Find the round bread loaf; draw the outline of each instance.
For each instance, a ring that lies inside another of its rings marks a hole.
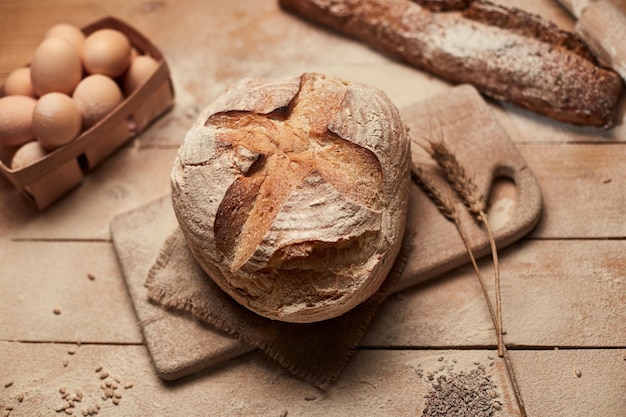
[[[315,322],[339,316],[361,303],[377,291],[389,272],[400,248],[405,226],[410,178],[410,141],[397,109],[384,93],[374,88],[316,74],[304,74],[297,77],[278,80],[245,79],[230,88],[203,112],[188,133],[180,149],[172,171],[172,199],[176,216],[196,260],[213,281],[240,304],[265,317],[290,322]]]

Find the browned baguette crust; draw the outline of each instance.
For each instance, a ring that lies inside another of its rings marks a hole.
[[[564,48],[582,57],[597,65],[598,61],[580,37],[573,33],[559,29],[556,25],[540,17],[515,8],[509,8],[491,3],[487,1],[472,1],[462,14],[466,17],[479,22],[506,29],[556,46]]]
[[[409,0],[279,0],[283,8],[317,23],[362,41],[373,48],[454,83],[470,83],[487,96],[510,102],[542,115],[564,122],[609,128],[614,124],[614,114],[624,86],[617,73],[598,65],[575,35],[564,32],[534,16],[519,11],[507,9],[484,2],[473,2],[463,11],[434,12]]]

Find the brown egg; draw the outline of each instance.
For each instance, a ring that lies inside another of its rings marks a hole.
[[[4,88],[4,95],[22,95],[31,97],[35,97],[35,94],[31,80],[30,67],[22,67],[11,72],[5,81]]]
[[[71,43],[64,39],[59,37],[51,37],[46,39],[39,45],[34,54],[31,63],[31,78],[34,89],[37,95],[42,96],[47,93],[52,92],[60,92],[70,95],[82,77],[82,66],[79,53],[75,47]]]
[[[112,29],[101,29],[89,35],[86,39],[83,47],[82,56],[83,63],[88,73],[93,74],[103,74],[114,78],[120,75],[127,69],[130,64],[131,56],[131,45],[128,39],[122,32]]]
[[[109,77],[100,74],[96,74],[85,77],[74,90],[73,99],[82,115],[83,124],[83,128],[87,129],[109,114],[113,109],[123,101],[122,92],[116,83]]]
[[[150,77],[158,69],[158,62],[153,58],[147,55],[143,55],[135,58],[132,62],[128,70],[124,76],[123,83],[124,93],[128,96],[140,85]]]
[[[21,169],[37,161],[46,155],[47,151],[36,141],[30,141],[21,146],[16,152],[13,157],[11,163],[11,169],[16,170]]]
[[[80,134],[82,126],[82,117],[80,112],[73,99],[66,94],[53,92],[42,96],[38,101],[33,111],[32,126],[35,136],[44,149],[49,151],[53,150],[70,142]]]
[[[35,138],[32,126],[32,116],[36,101],[34,98],[20,95],[13,95],[0,98],[0,145],[11,146],[19,146]]]
[[[86,38],[83,32],[75,26],[65,23],[60,23],[51,27],[46,33],[45,38],[57,36],[65,39],[74,45],[79,52],[81,51]]]

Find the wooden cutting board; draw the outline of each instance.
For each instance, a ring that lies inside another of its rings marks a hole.
[[[505,178],[509,184],[514,184],[514,194],[507,191],[504,204],[499,200],[496,204],[501,210],[492,209],[490,213],[498,248],[509,245],[528,233],[538,221],[541,211],[541,191],[531,171],[478,92],[472,86],[458,86],[446,93],[402,109],[401,113],[414,141],[412,145],[413,162],[428,169],[432,164],[417,143],[424,138],[443,138],[485,196],[498,192],[493,187],[499,178]],[[178,225],[168,196],[118,216],[111,221],[111,231],[114,245],[143,334],[157,373],[163,380],[174,380],[221,363],[254,349],[200,322],[187,314],[165,310],[149,301],[144,283],[149,270],[157,257],[163,242]],[[403,274],[394,288],[396,292],[437,276],[469,261],[468,255],[456,228],[444,218],[418,187],[412,187],[407,229],[411,254]],[[461,209],[461,222],[477,258],[489,253],[489,244],[484,230],[466,211]]]

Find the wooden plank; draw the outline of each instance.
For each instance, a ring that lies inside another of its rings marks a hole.
[[[172,383],[163,383],[152,371],[149,357],[143,346],[82,345],[32,344],[0,342],[0,402],[13,407],[11,417],[55,414],[54,409],[65,404],[59,389],[65,387],[73,395],[80,389],[83,400],[75,403],[75,415],[80,415],[83,408],[100,404],[102,415],[118,416],[139,415],[218,415],[241,416],[257,415],[340,416],[368,415],[373,417],[395,415],[421,415],[438,378],[443,376],[449,381],[458,380],[461,372],[475,372],[481,364],[495,385],[496,400],[503,403],[502,410],[493,415],[501,417],[517,416],[504,370],[493,351],[477,350],[461,350],[359,351],[338,383],[326,392],[321,392],[291,377],[257,353],[243,357],[220,368]],[[602,350],[512,351],[511,355],[529,416],[554,417],[588,415],[621,416],[625,413],[624,393],[626,389],[624,350],[608,349]],[[104,382],[114,382],[113,376],[121,381],[115,391],[123,396],[116,407],[110,399],[102,400],[103,389],[99,386]],[[100,366],[111,375],[103,380],[94,370]],[[24,392],[24,401],[18,402],[17,396]],[[73,356],[66,353],[72,348],[77,351]],[[14,383],[5,389],[4,384],[10,381]],[[66,358],[69,366],[62,366]],[[581,376],[575,375],[578,368]],[[128,383],[134,386],[123,388]]]
[[[487,404],[499,402],[503,404],[498,416],[517,416],[505,372],[500,361],[492,359],[491,351],[359,351],[341,380],[327,392],[322,392],[290,376],[259,353],[245,356],[218,369],[172,383],[163,383],[152,371],[150,360],[143,346],[106,346],[82,345],[74,355],[67,355],[68,345],[26,344],[0,342],[0,365],[3,381],[12,380],[14,384],[7,388],[0,387],[2,402],[13,406],[11,417],[51,414],[54,408],[64,404],[59,389],[65,386],[73,395],[77,389],[83,393],[83,400],[76,403],[77,416],[82,408],[99,404],[104,415],[143,415],[147,412],[160,415],[220,415],[239,416],[262,415],[343,416],[366,415],[371,416],[418,415],[426,403],[426,395],[432,391],[438,377],[461,379],[460,373],[474,371],[475,378],[483,378],[478,366],[483,366],[487,377],[492,381],[496,397],[492,399],[487,390]],[[110,376],[102,380],[95,370],[98,366],[121,381],[115,391],[123,395],[118,406],[102,399],[101,383],[114,381]],[[15,398],[21,392],[26,394],[21,404]],[[132,388],[123,389],[125,383],[133,383]],[[62,366],[65,359],[69,362],[67,367]]]
[[[142,343],[142,336],[112,246],[107,242],[13,242],[0,239],[0,263],[2,267],[2,302],[0,326],[0,340],[73,342]]]
[[[4,237],[19,238],[108,238],[108,222],[115,215],[169,193],[169,169],[176,153],[176,148],[147,148],[141,151],[128,146],[89,176],[81,186],[60,202],[42,214],[35,212],[5,181],[0,193],[0,224]],[[565,238],[578,237],[591,238],[626,237],[626,225],[623,221],[626,213],[626,197],[620,187],[626,176],[621,164],[626,157],[626,147],[615,144],[596,146],[590,144],[554,145],[518,144],[517,148],[528,163],[539,182],[544,198],[544,208],[539,225],[533,232],[533,236],[544,238]]]
[[[603,240],[545,241],[525,240],[501,251],[500,258],[502,287],[503,321],[506,343],[512,346],[532,347],[621,347],[626,345],[626,280],[623,275],[626,265],[626,241]],[[390,297],[382,306],[362,342],[363,346],[389,347],[470,346],[495,346],[495,334],[487,308],[472,268],[464,267],[433,281]],[[480,264],[483,275],[493,295],[492,271],[489,259],[484,259]]]
[[[626,350],[622,349],[588,350],[518,351],[510,353],[514,364],[529,416],[616,416],[626,416]]]
[[[519,145],[518,148],[537,177],[544,197],[544,207],[541,219],[531,236],[541,238],[621,238],[626,236],[626,195],[623,191],[623,185],[626,180],[626,171],[623,164],[626,159],[626,146],[609,143],[601,146],[591,144],[551,145]]]

